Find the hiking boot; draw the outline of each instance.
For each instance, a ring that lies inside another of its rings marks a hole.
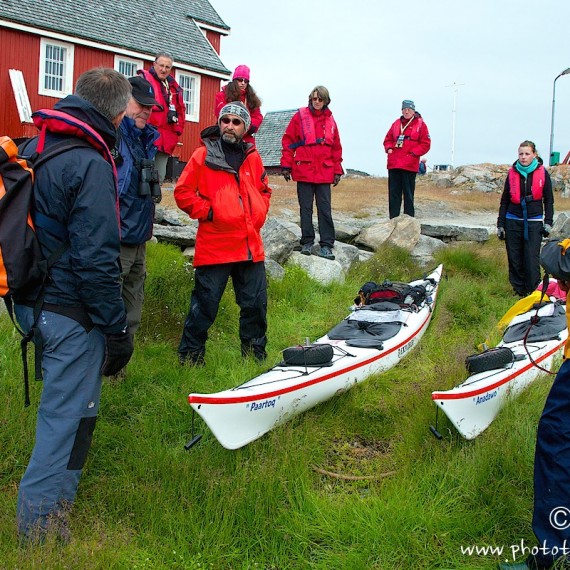
[[[126,371],[126,367],[124,367],[117,373],[116,374],[109,377],[109,382],[112,384],[119,384],[125,381],[127,376]]]
[[[182,366],[186,366],[203,367],[205,364],[205,352],[189,352],[187,353],[179,353],[178,356],[179,364]]]
[[[322,246],[320,250],[318,255],[323,258],[331,260],[335,259],[334,253],[333,255],[331,248],[327,246]]]
[[[312,254],[312,244],[304,244],[301,249],[301,254],[309,256]]]

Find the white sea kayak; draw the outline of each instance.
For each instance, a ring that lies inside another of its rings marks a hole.
[[[557,355],[561,353],[568,335],[564,305],[557,302],[549,302],[538,310],[534,308],[513,318],[507,327],[502,340],[496,348],[508,348],[512,353],[512,359],[498,367],[493,367],[492,360],[493,356],[492,351],[480,354],[484,366],[486,355],[490,358],[491,368],[471,375],[463,382],[450,390],[432,392],[432,400],[445,414],[460,434],[469,441],[482,433],[493,421],[509,399],[517,396],[535,380],[546,373],[537,366],[550,370]],[[538,316],[538,321],[528,330],[533,316]],[[524,334],[529,330],[525,349],[524,342]]]
[[[188,399],[191,406],[204,420],[221,445],[228,449],[237,449],[253,441],[294,416],[321,403],[363,381],[373,374],[388,370],[402,360],[419,341],[430,323],[444,266],[440,265],[426,277],[409,283],[425,288],[425,300],[408,308],[397,307],[397,310],[367,310],[363,307],[352,312],[339,325],[354,323],[359,325],[366,321],[376,320],[370,330],[390,331],[391,336],[375,343],[373,338],[346,339],[330,338],[331,331],[310,346],[331,350],[331,360],[321,365],[288,365],[283,362],[260,375],[236,387],[212,394],[189,394]]]

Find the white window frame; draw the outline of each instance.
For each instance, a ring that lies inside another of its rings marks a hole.
[[[186,121],[199,122],[200,110],[200,99],[201,79],[200,75],[191,73],[184,71],[176,70],[176,80],[183,90],[183,97],[186,109],[186,113],[185,117]],[[194,81],[194,88],[191,93],[191,97],[188,101],[188,89],[185,88],[185,80],[187,78]]]
[[[73,90],[74,47],[75,45],[48,38],[41,38],[40,47],[39,78],[39,87],[38,91],[40,95],[44,95],[61,98],[71,94]],[[65,50],[64,54],[64,58],[62,62],[63,66],[63,72],[61,76],[62,82],[62,89],[54,89],[45,86],[46,76],[46,67],[48,63],[46,55],[47,49],[51,46]]]
[[[135,76],[137,71],[144,68],[143,60],[135,59],[131,58],[120,55],[114,55],[114,69],[125,75],[125,77],[130,77]],[[120,68],[122,62],[135,67],[135,72],[129,75],[123,73]]]

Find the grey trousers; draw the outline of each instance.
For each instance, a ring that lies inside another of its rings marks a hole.
[[[121,276],[122,296],[127,314],[128,330],[133,337],[140,326],[144,297],[144,284],[146,277],[146,243],[132,246],[121,244],[120,254],[121,268]]]
[[[90,446],[100,403],[102,377],[100,372],[104,356],[104,335],[95,327],[89,333],[77,322],[65,316],[42,310],[37,323],[44,343],[42,358],[43,388],[37,416],[36,439],[30,462],[20,483],[17,505],[17,518],[19,534],[31,538],[48,530],[51,522],[61,517],[74,501],[79,481]],[[33,308],[17,305],[15,309],[18,322],[26,331],[33,325]]]

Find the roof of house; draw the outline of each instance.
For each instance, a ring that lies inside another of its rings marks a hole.
[[[291,109],[266,113],[259,129],[255,136],[256,146],[265,167],[278,167],[280,164],[282,146],[281,141],[284,133],[291,119],[298,109]]]
[[[225,30],[229,32],[230,29],[220,17],[208,0],[194,0],[187,2],[186,11],[189,16],[202,23],[210,25]]]
[[[127,2],[114,0],[56,0],[48,4],[37,0],[2,0],[0,19],[103,44],[154,56],[159,51],[169,52],[177,62],[230,76],[230,71],[226,68],[215,50],[198,27],[197,22],[206,24],[225,30],[230,30],[207,0],[131,0]]]

